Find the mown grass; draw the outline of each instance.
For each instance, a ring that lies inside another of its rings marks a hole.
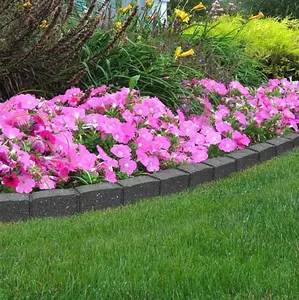
[[[144,202],[120,209],[89,213],[70,218],[35,220],[23,223],[0,225],[0,299],[264,299],[297,299],[299,294],[299,186],[298,182],[299,152],[297,151],[288,155],[234,176],[228,179],[177,195]]]

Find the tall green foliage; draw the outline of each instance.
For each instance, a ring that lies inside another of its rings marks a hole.
[[[263,1],[255,0],[243,0],[242,3],[243,8],[247,10],[248,13],[254,12],[255,13],[261,11],[266,15],[275,17],[280,16],[282,17],[291,16],[295,18],[299,18],[299,2],[295,0],[261,0]]]
[[[17,93],[24,91],[34,91],[39,93],[44,96],[48,96],[54,94],[76,83],[82,75],[83,71],[80,59],[81,55],[82,47],[93,34],[98,24],[98,20],[97,16],[108,2],[107,0],[99,7],[97,5],[97,0],[92,0],[86,12],[79,18],[74,12],[74,0],[46,0],[34,1],[2,0],[0,3],[0,98],[5,99]]]

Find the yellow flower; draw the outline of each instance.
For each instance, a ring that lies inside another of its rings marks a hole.
[[[24,8],[32,6],[32,3],[29,1],[28,1],[24,3],[23,6]]]
[[[192,8],[191,11],[198,11],[206,9],[206,8],[201,1],[200,3]]]
[[[125,13],[132,9],[132,5],[129,3],[126,7],[120,8],[118,12],[120,13],[118,14],[122,13]]]
[[[176,60],[178,57],[179,57],[182,52],[182,47],[177,47],[175,51],[175,56],[174,56]]]
[[[146,7],[149,8],[150,8],[152,4],[151,1],[152,0],[146,0]]]
[[[178,17],[184,22],[188,23],[190,19],[189,14],[184,11],[177,9],[175,9],[176,18],[177,17]]]
[[[194,50],[192,48],[187,51],[183,52],[182,51],[182,47],[177,47],[176,51],[175,52],[175,59],[181,58],[183,57],[187,57],[195,54]]]
[[[122,27],[122,23],[118,21],[118,22],[115,23],[117,29],[120,30]]]
[[[257,15],[253,16],[250,17],[249,20],[259,19],[264,17],[264,14],[261,12],[260,11]]]
[[[48,23],[47,20],[43,20],[40,25],[40,28],[44,29],[48,27]]]

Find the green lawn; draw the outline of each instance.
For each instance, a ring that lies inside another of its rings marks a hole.
[[[299,150],[288,155],[240,174],[236,174],[229,179],[171,197],[161,198],[120,209],[90,213],[70,218],[37,220],[24,223],[0,225],[0,299],[193,299],[298,299],[299,289]]]

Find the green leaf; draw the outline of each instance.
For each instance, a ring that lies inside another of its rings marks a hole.
[[[135,87],[136,87],[138,82],[140,78],[140,75],[136,75],[136,76],[131,77],[129,81],[129,86],[131,92]]]

